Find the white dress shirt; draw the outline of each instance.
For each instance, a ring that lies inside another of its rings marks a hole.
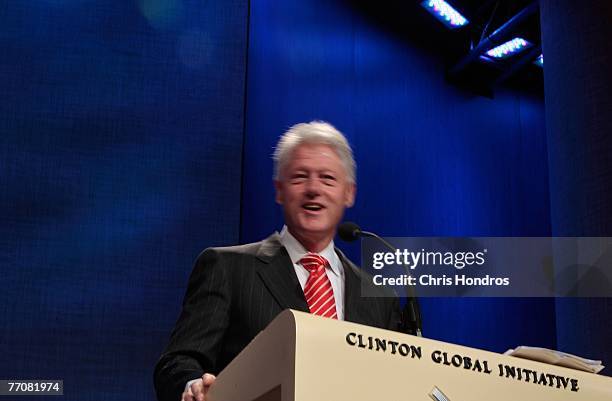
[[[340,260],[334,249],[333,239],[319,254],[329,262],[330,267],[325,269],[328,277],[331,283],[335,301],[338,320],[344,320],[344,269]],[[300,284],[303,291],[310,272],[299,263],[300,260],[309,253],[299,241],[291,234],[285,225],[280,234],[280,241],[287,251],[291,260]]]

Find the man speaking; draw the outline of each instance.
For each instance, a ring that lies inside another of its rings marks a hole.
[[[345,137],[330,124],[322,122],[296,124],[280,137],[274,155],[274,185],[276,192],[276,202],[282,206],[285,224],[280,233],[276,233],[260,242],[238,246],[207,249],[198,257],[189,281],[180,316],[172,333],[169,344],[157,364],[154,377],[158,401],[203,400],[216,375],[262,330],[283,310],[289,308],[331,318],[394,330],[399,329],[401,315],[396,297],[360,297],[362,282],[380,292],[363,273],[334,246],[333,239],[345,208],[353,206],[356,190],[356,167],[351,149]]]

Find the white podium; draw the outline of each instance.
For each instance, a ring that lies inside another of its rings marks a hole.
[[[243,350],[219,375],[209,394],[212,401],[354,401],[359,400],[464,401],[612,401],[612,378],[503,355],[490,352],[351,323],[322,318],[301,312],[285,310]]]

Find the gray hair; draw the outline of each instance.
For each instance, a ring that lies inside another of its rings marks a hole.
[[[344,135],[329,123],[322,121],[313,121],[309,123],[300,123],[293,126],[281,136],[275,150],[273,155],[274,167],[274,179],[279,179],[279,175],[282,167],[287,163],[296,147],[303,144],[322,144],[330,146],[336,152],[345,168],[349,182],[355,183],[356,177],[356,165],[351,147]]]

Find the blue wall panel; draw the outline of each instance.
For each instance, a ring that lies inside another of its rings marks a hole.
[[[312,0],[296,3],[260,1],[251,3],[244,161],[246,167],[243,176],[243,214],[241,240],[245,242],[259,239],[282,226],[282,211],[273,203],[271,153],[278,137],[289,125],[314,119],[328,120],[345,133],[354,147],[358,165],[358,190],[356,206],[346,215],[368,229],[389,236],[493,236],[550,235],[547,167],[543,100],[539,97],[500,90],[493,99],[474,96],[447,84],[444,79],[444,64],[439,56],[410,41],[379,29],[377,25],[345,3]],[[555,347],[554,300],[427,299],[422,301],[426,335],[435,338],[500,351],[519,343]],[[358,261],[358,246],[344,247]]]
[[[0,263],[3,283],[0,293],[0,377],[65,379],[65,400],[153,400],[152,371],[178,313],[192,262],[203,247],[237,242],[239,234],[241,158],[248,3],[244,1],[125,1],[121,0],[49,1],[4,1],[0,7],[0,89]]]
[[[571,1],[545,0],[540,3],[543,46],[547,62],[545,71],[548,135],[552,228],[553,234],[561,236],[612,236],[612,153],[612,77],[609,72],[612,55],[612,45],[608,38],[612,35],[612,3],[604,1],[593,1],[580,4]],[[612,298],[583,298],[579,299],[558,299],[555,306],[557,313],[557,334],[559,347],[569,352],[595,359],[602,359],[608,367],[601,373],[611,375],[612,345],[612,326],[609,321],[612,311]]]

